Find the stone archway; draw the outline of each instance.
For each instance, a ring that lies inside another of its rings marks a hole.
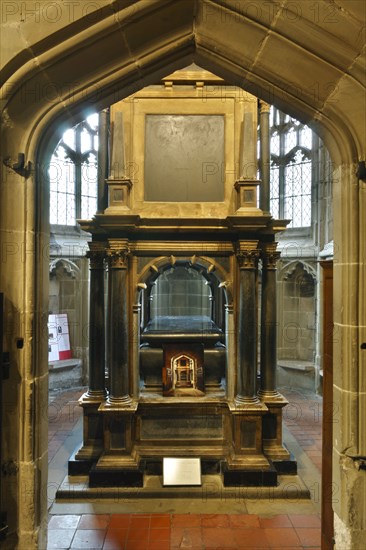
[[[160,0],[155,2],[113,2],[89,15],[82,14],[71,23],[65,17],[56,25],[42,25],[41,38],[29,48],[13,51],[3,72],[5,79],[5,105],[2,143],[5,157],[4,182],[1,192],[1,221],[3,262],[6,266],[1,275],[1,288],[5,293],[7,311],[22,311],[18,330],[24,337],[24,348],[19,350],[11,334],[5,341],[19,379],[9,394],[10,402],[19,404],[18,417],[24,421],[12,425],[11,452],[19,464],[18,491],[9,487],[13,530],[18,530],[20,547],[35,548],[42,539],[38,527],[46,517],[46,507],[43,496],[46,485],[47,460],[43,408],[47,392],[47,352],[42,332],[45,325],[47,276],[48,194],[43,177],[46,171],[42,161],[55,145],[62,129],[62,120],[74,118],[76,122],[84,117],[90,105],[100,108],[127,96],[173,70],[195,62],[309,123],[322,132],[335,164],[335,206],[337,222],[335,238],[335,330],[335,399],[341,413],[336,429],[334,453],[336,467],[334,482],[340,486],[340,503],[335,503],[337,539],[341,548],[357,547],[365,524],[365,506],[361,504],[351,517],[352,502],[364,493],[365,481],[359,461],[366,453],[363,425],[365,414],[365,379],[360,375],[365,352],[361,350],[366,322],[362,299],[364,292],[366,250],[363,183],[357,181],[355,162],[365,159],[362,129],[365,87],[361,82],[363,38],[361,32],[362,12],[355,2],[339,1],[335,24],[326,26],[324,17],[311,18],[306,3],[288,3],[254,9],[251,3],[181,0],[174,2]],[[292,19],[297,27],[287,25]]]

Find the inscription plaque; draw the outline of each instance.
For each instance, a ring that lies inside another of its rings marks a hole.
[[[171,458],[163,457],[163,486],[201,486],[201,463],[200,458]]]

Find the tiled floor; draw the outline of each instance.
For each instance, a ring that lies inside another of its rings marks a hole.
[[[48,549],[56,549],[151,550],[169,550],[185,548],[202,550],[235,549],[249,548],[254,549],[320,549],[320,521],[318,515],[277,515],[264,517],[252,514],[135,514],[87,515],[75,515],[52,516],[49,525]]]
[[[107,513],[54,513],[50,515],[48,535],[48,549],[61,550],[67,549],[78,550],[153,550],[198,549],[202,550],[217,549],[259,549],[263,548],[275,550],[307,549],[320,550],[320,519],[314,507],[300,503],[292,504],[261,500],[246,505],[246,510],[257,513],[177,513],[173,502],[169,513],[131,513],[115,513],[117,505],[111,506]],[[284,411],[284,422],[291,435],[298,443],[317,472],[321,471],[321,399],[309,393],[291,390],[283,392],[290,402]],[[81,409],[76,402],[82,391],[70,391],[58,395],[50,404],[49,429],[50,461],[62,451],[81,416]],[[221,502],[218,512],[225,506]],[[125,504],[123,511],[129,510]]]

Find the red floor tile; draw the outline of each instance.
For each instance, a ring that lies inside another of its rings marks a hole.
[[[194,527],[190,528],[184,527],[176,527],[171,530],[171,548],[190,548],[196,546],[201,548],[202,544],[201,531],[201,527]]]
[[[128,528],[130,523],[130,515],[128,514],[113,514],[110,516],[109,527],[110,528],[114,528],[118,529],[123,528]]]
[[[130,518],[130,530],[141,529],[149,529],[150,525],[150,516],[148,515],[135,515],[137,516],[131,515]]]
[[[301,543],[305,547],[315,547],[321,545],[321,536],[320,529],[316,528],[297,528],[296,531]]]
[[[234,537],[235,541],[238,548],[251,548],[260,549],[265,548],[265,549],[269,548],[269,544],[264,529],[253,529],[247,528],[249,529],[233,529]]]
[[[201,525],[201,515],[197,514],[173,514],[171,519],[171,523],[172,527],[178,527],[176,526],[187,527],[200,527]]]
[[[219,527],[203,527],[202,530],[202,537],[205,547],[214,545],[222,547],[229,547],[235,545],[236,541],[234,535],[235,530],[229,528]]]
[[[247,528],[259,528],[260,526],[259,519],[257,515],[247,514],[234,514],[229,516],[230,526],[234,528],[238,528],[242,529]]]
[[[292,523],[287,515],[274,515],[276,516],[268,517],[263,517],[259,518],[260,526],[263,528],[283,528],[292,527]]]
[[[150,529],[161,528],[170,528],[171,520],[170,516],[171,515],[168,514],[164,515],[151,515],[150,522]]]
[[[170,528],[162,528],[160,529],[156,528],[154,529],[150,529],[149,534],[149,540],[152,541],[165,541],[170,540]]]
[[[301,547],[300,541],[297,535],[295,530],[291,528],[271,528],[263,530],[267,538],[270,548],[277,547]]]
[[[170,540],[166,541],[150,541],[148,545],[147,550],[170,550]]]
[[[289,517],[292,524],[295,528],[319,528],[320,530],[321,525],[321,521],[319,516],[311,514],[307,515],[303,514],[290,514]]]
[[[145,543],[147,543],[149,539],[149,529],[138,529],[140,528],[132,529],[131,528],[128,530],[127,539],[129,541],[145,541]]]
[[[229,520],[229,516],[226,514],[205,514],[201,516],[201,523],[202,527],[228,527],[230,524]]]
[[[125,545],[125,549],[123,550],[147,550],[148,546],[148,543],[145,541],[139,541],[134,540],[130,541],[127,541]]]
[[[103,547],[103,550],[119,550],[124,549],[127,538],[128,529],[114,529],[109,528],[107,531]]]

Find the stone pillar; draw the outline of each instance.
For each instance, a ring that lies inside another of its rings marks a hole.
[[[105,385],[105,333],[104,310],[104,258],[105,254],[104,247],[92,242],[89,245],[90,249],[87,253],[90,263],[90,279],[89,302],[89,388],[86,396],[96,399],[104,400],[106,394]]]
[[[105,381],[105,331],[104,308],[104,266],[105,248],[104,243],[90,242],[89,246],[90,250],[86,254],[90,261],[89,317],[89,388],[80,398],[79,403],[83,408],[83,443],[81,447],[69,461],[68,470],[70,475],[77,475],[86,471],[101,454],[103,449],[103,420],[99,410],[100,405],[104,402],[106,396]]]
[[[278,471],[284,473],[296,473],[296,462],[290,458],[290,454],[282,442],[282,410],[289,402],[277,391],[276,384],[277,356],[276,327],[277,323],[276,300],[276,263],[280,256],[276,242],[270,242],[261,244],[262,270],[261,330],[261,359],[259,396],[261,400],[268,408],[268,412],[264,415],[262,424],[263,448],[265,455],[272,460],[273,464]]]
[[[256,394],[257,362],[257,301],[256,284],[258,264],[259,252],[257,248],[257,241],[240,241],[237,255],[240,271],[240,286],[238,330],[238,359],[237,388],[236,403],[243,404],[258,403],[258,398]]]
[[[276,386],[277,352],[277,333],[276,288],[276,264],[281,254],[276,250],[277,246],[276,242],[267,243],[262,246],[262,288],[261,311],[261,356],[260,381],[261,379],[259,394],[262,400],[279,396]]]
[[[99,113],[98,130],[99,137],[98,158],[98,213],[103,213],[108,205],[108,192],[106,182],[108,175],[108,147],[109,125],[109,109],[104,109]]]
[[[234,319],[234,308],[232,303],[225,305],[226,318],[225,323],[226,349],[226,390],[228,399],[234,399],[235,395],[235,374],[230,367],[235,363],[235,350]]]
[[[260,99],[259,103],[260,109],[260,122],[259,126],[260,140],[260,158],[259,165],[261,182],[260,193],[260,207],[263,212],[268,213],[270,210],[270,127],[269,123],[270,113],[270,105]]]
[[[112,243],[107,251],[108,265],[108,336],[107,341],[109,356],[109,361],[110,393],[107,401],[112,405],[127,404],[131,402],[129,386],[129,334],[127,304],[128,300],[127,274],[129,249],[126,241],[124,242],[119,241],[118,243]]]

